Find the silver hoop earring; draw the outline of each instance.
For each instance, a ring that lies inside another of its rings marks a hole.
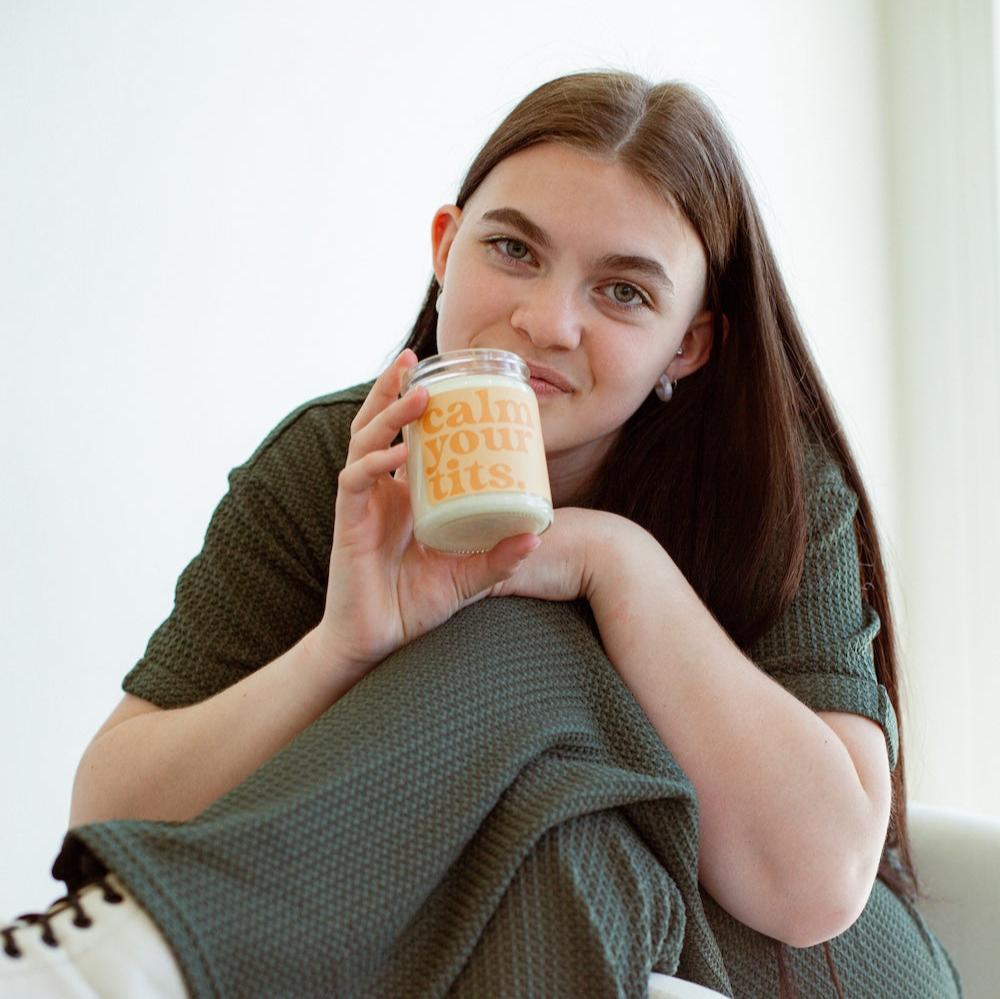
[[[660,377],[655,389],[656,394],[661,401],[665,402],[669,402],[672,398],[677,385],[677,379],[670,379],[668,375],[664,372]],[[677,355],[683,355],[683,346],[676,351]]]
[[[676,379],[671,379],[665,374],[661,375],[658,383],[655,387],[656,396],[663,402],[667,402],[671,401],[677,383]]]

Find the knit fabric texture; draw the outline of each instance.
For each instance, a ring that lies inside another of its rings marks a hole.
[[[252,775],[189,822],[108,821],[70,831],[124,881],[161,928],[195,997],[645,996],[650,970],[673,974],[741,998],[778,995],[774,942],[731,917],[698,886],[696,792],[604,653],[589,604],[511,597],[483,599],[391,655]],[[213,513],[202,548],[178,578],[174,608],[123,682],[123,689],[167,709],[201,702],[277,658],[323,617],[338,474],[346,459],[351,422],[371,382],[309,401],[287,416],[229,477],[229,489]],[[853,518],[858,503],[835,464],[817,450],[809,474],[809,540],[802,584],[786,614],[745,654],[812,709],[858,712],[881,725],[894,767],[898,736],[892,706],[875,676],[871,644],[880,622],[861,592]],[[913,907],[878,881],[862,917],[831,945],[847,997],[959,996],[958,978],[944,950]],[[789,951],[802,999],[835,995],[821,946]]]

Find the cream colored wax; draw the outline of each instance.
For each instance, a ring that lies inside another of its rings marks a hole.
[[[461,373],[427,381],[429,397],[423,416],[403,429],[408,448],[407,470],[416,539],[429,547],[448,552],[487,551],[504,538],[526,532],[542,534],[552,523],[553,511],[537,400],[530,384],[514,375]]]

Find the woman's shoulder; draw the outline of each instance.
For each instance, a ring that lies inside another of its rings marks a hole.
[[[373,384],[372,380],[309,399],[296,406],[271,429],[246,460],[234,472],[252,472],[265,475],[276,470],[287,469],[290,464],[298,464],[303,471],[311,469],[318,463],[327,468],[341,468],[345,462],[351,434],[351,423]]]
[[[802,448],[802,463],[803,487],[808,494],[818,491],[830,490],[854,494],[849,484],[836,449],[832,442],[820,437],[814,429],[808,428],[803,435]]]
[[[834,445],[810,429],[804,436],[802,451],[802,488],[807,517],[808,532],[811,537],[822,536],[837,525],[853,520],[858,507],[858,496],[849,481]]]

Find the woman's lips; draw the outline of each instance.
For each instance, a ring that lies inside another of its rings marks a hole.
[[[563,390],[542,379],[531,377],[530,382],[531,386],[537,395],[541,396],[546,395],[559,395],[568,394]]]
[[[559,392],[570,393],[573,389],[572,383],[560,372],[539,363],[527,362],[530,379],[533,385],[536,381],[541,386],[546,386]]]

